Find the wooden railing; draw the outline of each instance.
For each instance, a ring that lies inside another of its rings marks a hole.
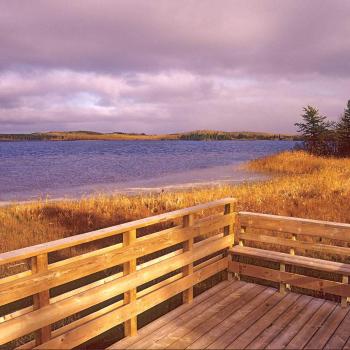
[[[294,287],[301,289],[308,290],[322,294],[328,294],[340,297],[342,306],[347,306],[347,299],[350,295],[350,287],[349,283],[350,267],[349,263],[350,255],[350,225],[337,223],[245,212],[240,212],[236,221],[235,245],[231,250],[233,261],[229,262],[229,271],[235,273],[236,277],[246,276],[279,283],[281,293]],[[262,267],[262,262],[269,262],[273,265],[278,265],[278,269],[272,267]]]
[[[0,265],[6,272],[6,276],[0,279],[0,345],[19,346],[25,348],[45,349],[50,348],[73,348],[123,323],[125,335],[134,335],[137,331],[137,315],[182,292],[184,303],[191,303],[193,298],[193,286],[217,274],[227,270],[228,264],[227,254],[234,241],[233,230],[236,212],[234,199],[229,198],[135,221],[108,228],[9,252],[0,254]],[[14,264],[23,263],[28,269],[15,274],[10,273]],[[74,256],[59,260],[57,256],[69,248]],[[89,251],[84,250],[87,243],[91,245]],[[97,245],[91,249],[92,242]],[[110,274],[107,278],[103,272]]]

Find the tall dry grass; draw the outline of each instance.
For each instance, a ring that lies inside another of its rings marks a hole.
[[[318,157],[299,151],[297,152],[286,152],[250,162],[245,166],[252,171],[268,172],[273,176],[270,180],[253,183],[246,183],[234,186],[221,186],[213,188],[202,188],[177,192],[169,192],[129,197],[121,195],[108,196],[103,195],[75,200],[64,200],[55,202],[42,200],[28,204],[15,204],[0,208],[0,232],[1,252],[12,250],[31,245],[93,230],[209,201],[225,197],[236,197],[239,201],[238,209],[248,211],[343,222],[350,222],[350,159],[338,159]]]

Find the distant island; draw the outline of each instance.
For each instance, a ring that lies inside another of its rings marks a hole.
[[[182,140],[203,141],[240,140],[300,140],[300,137],[296,135],[278,134],[259,132],[232,132],[209,130],[198,130],[183,133],[163,134],[158,134],[150,135],[143,133],[126,133],[122,132],[102,133],[90,131],[67,131],[41,132],[26,134],[0,134],[0,141],[67,141],[90,140],[173,140]]]

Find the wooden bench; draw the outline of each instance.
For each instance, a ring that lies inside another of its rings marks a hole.
[[[237,245],[230,249],[230,252],[234,255],[247,256],[275,262],[308,268],[323,271],[344,275],[349,276],[350,274],[350,264],[347,264],[320,259],[288,254],[279,252],[249,247],[241,246]]]
[[[344,261],[350,257],[350,249],[347,242],[350,242],[350,225],[337,223],[245,212],[239,212],[235,234],[235,245],[230,251],[232,256],[251,258],[280,264],[278,270],[260,266],[255,263],[242,262],[241,259],[232,259],[229,263],[229,270],[237,276],[243,275],[280,283],[280,292],[284,293],[292,286],[340,296],[342,306],[347,306],[347,299],[350,295],[350,285],[348,284],[350,272],[350,264],[328,260],[334,255],[342,256]],[[316,252],[316,254],[327,256],[328,259],[323,259],[306,256],[310,252]],[[291,266],[299,267],[299,273],[289,271]],[[317,278],[311,275],[310,270],[321,272]],[[330,272],[338,280],[328,280]],[[289,253],[278,251],[279,250],[289,250]],[[246,246],[247,242],[251,246]],[[339,242],[343,243],[340,247]]]

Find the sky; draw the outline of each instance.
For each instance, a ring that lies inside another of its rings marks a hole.
[[[265,131],[285,133],[294,133],[304,106],[312,104],[331,119],[337,119],[343,111],[350,96],[350,0],[178,0],[174,1],[166,0],[35,0],[0,0],[0,133],[15,133],[60,130],[89,130],[105,132],[123,131],[128,132],[167,133],[203,129],[212,129],[230,131]]]

